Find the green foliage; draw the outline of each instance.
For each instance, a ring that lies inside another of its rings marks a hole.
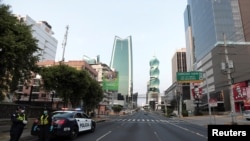
[[[167,111],[166,115],[169,117],[169,115],[170,117],[173,112],[175,110],[172,108],[168,108]]]
[[[44,83],[44,88],[48,91],[56,90],[55,91],[57,96],[62,98],[64,102],[64,106],[67,107],[67,104],[70,100],[73,106],[74,106],[80,103],[80,99],[82,96],[82,92],[86,89],[86,85],[88,86],[85,79],[84,80],[85,75],[81,72],[72,67],[62,64],[61,65],[49,67],[45,67],[41,69],[40,73],[43,79]]]
[[[182,116],[187,117],[188,115],[188,111],[187,110],[183,110],[182,112]]]
[[[119,105],[116,105],[112,106],[112,110],[116,113],[119,113],[123,108],[123,106]]]
[[[10,10],[10,6],[6,5],[0,3],[0,67],[0,87],[2,91],[11,92],[15,92],[17,84],[19,79],[24,78],[29,78],[31,70],[35,70],[38,68],[36,64],[39,59],[39,55],[35,56],[34,53],[40,50],[37,44],[37,40],[33,38],[32,34],[31,27],[20,21],[12,14]]]
[[[77,70],[74,68],[67,65],[61,64],[61,65],[49,67],[42,67],[40,73],[44,82],[44,88],[48,91],[56,90],[55,91],[57,96],[63,99],[64,103],[64,106],[67,107],[67,103],[69,102],[71,103],[73,108],[81,106],[80,103],[82,99],[83,101],[85,110],[90,111],[96,107],[102,99],[103,97],[103,92],[101,87],[96,80],[92,79],[86,71],[82,70]]]
[[[103,92],[102,88],[96,80],[90,78],[89,81],[90,79],[90,84],[86,93],[83,98],[83,100],[84,106],[87,112],[89,112],[95,108],[96,108],[97,105],[102,101],[103,97]]]

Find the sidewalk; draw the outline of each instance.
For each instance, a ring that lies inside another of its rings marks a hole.
[[[0,141],[9,141],[10,137],[9,132],[11,124],[11,123],[10,119],[0,119]],[[30,133],[33,121],[35,120],[31,118],[30,118],[27,125],[24,129],[23,133],[20,139],[20,141],[27,141],[27,139],[37,138],[36,136],[32,136]],[[97,122],[102,122],[108,119],[106,118],[108,117],[101,117],[99,118],[92,118]]]
[[[238,125],[250,125],[250,121],[248,121],[241,115],[235,115],[233,119],[231,115],[206,115],[204,116],[199,116],[183,117],[182,119],[188,122],[189,122],[203,126],[212,125],[231,125],[232,123],[236,123]]]

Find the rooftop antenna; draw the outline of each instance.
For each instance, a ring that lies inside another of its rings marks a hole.
[[[66,29],[66,31],[64,37],[64,39],[62,43],[63,52],[62,57],[62,62],[66,61],[65,60],[64,56],[65,52],[66,45],[67,43],[67,39],[69,26],[67,24]]]

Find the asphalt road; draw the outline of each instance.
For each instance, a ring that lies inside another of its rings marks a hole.
[[[171,129],[178,129],[178,131],[183,128],[183,129],[195,131],[194,133],[199,132],[200,137],[196,137],[201,141],[205,137],[206,131],[203,130],[210,124],[219,125],[223,125],[232,124],[232,117],[229,115],[225,115],[197,116],[178,118],[180,117],[175,117],[170,119],[162,116],[163,115],[157,112],[146,114],[138,112],[139,113],[120,116],[113,116],[98,118],[94,119],[98,122],[96,132],[89,134],[88,133],[80,135],[75,141],[85,140],[102,141],[118,140],[120,141],[125,140],[129,140],[133,141],[135,139],[147,141],[147,140],[151,141],[153,140],[157,141],[161,141],[165,138],[170,137],[174,134],[168,134],[164,131],[170,131],[178,133],[178,132]],[[10,123],[11,125],[10,119],[0,119],[0,141],[9,141],[9,135]],[[38,139],[35,137],[30,135],[30,130],[33,119],[29,119],[28,126],[25,128],[20,141],[35,141]],[[236,115],[233,121],[240,125],[250,125],[250,121],[248,121],[241,115]],[[181,128],[177,126],[173,123],[178,121],[178,124],[183,124]],[[159,122],[163,124],[155,124]],[[188,135],[184,138],[188,139]]]

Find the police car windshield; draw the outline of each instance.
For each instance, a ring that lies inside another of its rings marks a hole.
[[[73,118],[73,113],[65,112],[54,112],[53,115],[53,117],[60,117]]]

